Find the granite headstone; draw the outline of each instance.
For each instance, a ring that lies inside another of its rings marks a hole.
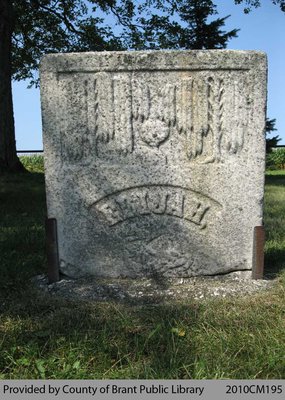
[[[57,219],[60,269],[65,274],[72,277],[91,275],[107,277],[141,277],[145,276],[184,277],[219,274],[240,270],[251,270],[252,264],[254,227],[262,225],[265,157],[265,119],[267,63],[265,53],[253,51],[210,50],[206,51],[168,51],[112,52],[46,55],[41,62],[41,90],[48,217]]]

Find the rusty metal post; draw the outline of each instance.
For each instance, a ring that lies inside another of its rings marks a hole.
[[[254,233],[253,254],[252,275],[252,279],[261,279],[263,278],[264,270],[264,251],[265,237],[265,233],[264,226],[257,226],[255,227],[254,228]]]
[[[55,218],[46,218],[45,229],[46,227],[46,250],[47,254],[48,274],[48,283],[52,283],[56,282],[60,280],[59,273],[59,260],[58,251],[57,228],[57,222]]]

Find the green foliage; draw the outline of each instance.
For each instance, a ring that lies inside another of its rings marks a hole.
[[[244,10],[245,13],[249,13],[252,9],[253,7],[256,8],[261,6],[261,0],[235,0],[235,3],[238,4],[243,4],[243,2],[246,6]],[[274,5],[278,5],[280,7],[281,11],[285,12],[285,0],[271,0]]]
[[[229,40],[237,36],[237,29],[226,32],[222,30],[228,17],[219,18],[209,21],[210,18],[217,14],[216,7],[211,0],[170,0],[162,2],[159,0],[151,0],[142,4],[139,10],[144,14],[136,18],[134,31],[136,36],[132,36],[133,42],[129,44],[134,48],[169,49],[217,49],[225,48]],[[150,12],[150,6],[152,7]]]
[[[44,178],[43,173],[31,173],[18,175],[10,174],[0,177],[0,252],[1,256],[0,271],[0,379],[216,379],[285,379],[284,358],[285,338],[284,334],[285,292],[284,258],[285,244],[285,172],[273,171],[266,177],[265,222],[267,235],[266,248],[266,275],[279,274],[279,279],[273,288],[248,297],[203,301],[187,300],[185,304],[170,304],[131,306],[109,302],[102,303],[66,300],[34,289],[29,279],[36,274],[45,272],[46,264],[44,244],[44,223],[45,211]],[[39,164],[39,158],[31,157],[30,163],[25,159],[26,165]]]
[[[36,172],[41,173],[39,172],[44,172],[44,165],[43,156],[41,155],[36,155],[32,156],[21,156],[20,159],[21,162],[25,168],[27,170],[30,172]]]
[[[274,131],[276,131],[275,125],[276,123],[276,119],[269,119],[267,116],[266,121],[266,133],[270,133]]]
[[[285,148],[279,148],[274,150],[268,154],[266,159],[267,167],[271,169],[285,169]]]
[[[71,1],[71,0],[60,1],[56,0],[22,0],[24,1],[13,1],[14,15],[14,25],[12,39],[13,48],[12,53],[13,77],[15,80],[30,79],[32,84],[37,81],[34,74],[38,67],[40,58],[45,53],[80,51],[91,50],[95,51],[124,49],[124,47],[120,39],[113,34],[111,26],[105,23],[101,13],[100,15],[98,10],[106,13],[115,10],[116,1],[92,1],[93,7],[92,14],[90,14],[86,2],[82,0]],[[127,18],[128,14],[122,6],[121,8],[122,18]],[[129,2],[125,0],[121,0],[121,5]]]
[[[237,36],[237,29],[227,32],[222,29],[228,16],[208,22],[208,18],[216,14],[216,7],[211,0],[168,0],[163,2],[159,0],[144,0],[136,2],[129,0],[90,0],[86,1],[80,0],[73,1],[69,0],[62,1],[54,0],[25,0],[13,2],[14,12],[14,25],[12,39],[12,50],[13,80],[29,79],[32,85],[38,82],[35,72],[38,68],[40,59],[43,54],[50,53],[80,51],[92,51],[138,49],[192,49],[225,48],[229,39]],[[106,22],[107,16],[111,22]]]
[[[281,138],[280,139],[278,135],[271,138],[266,137],[266,153],[270,153],[273,147],[276,147]],[[265,129],[266,131],[266,135],[268,135],[277,130],[275,127],[276,121],[276,119],[272,119],[266,118],[266,125]]]

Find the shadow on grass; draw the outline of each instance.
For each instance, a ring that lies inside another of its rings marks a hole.
[[[0,249],[1,261],[0,268],[1,274],[0,289],[5,292],[5,289],[10,290],[14,289],[18,290],[20,286],[24,285],[28,278],[45,269],[44,230],[44,223],[46,212],[44,184],[44,177],[43,173],[27,173],[4,174],[0,176],[0,201],[1,205],[0,212]]]
[[[268,185],[285,186],[285,171],[284,169],[284,173],[280,171],[281,172],[275,172],[277,173],[270,175],[272,174],[267,174],[265,178],[265,183]]]
[[[265,277],[274,279],[277,276],[285,269],[285,238],[284,234],[285,220],[285,170],[281,170],[277,171],[268,171],[266,175],[265,198],[265,203],[264,216],[266,235],[265,258]]]
[[[265,258],[264,277],[267,279],[274,279],[282,273],[285,269],[285,247],[281,249],[270,249],[265,252]]]
[[[125,304],[105,303],[90,303],[67,301],[31,291],[28,296],[24,292],[20,294],[13,305],[6,301],[6,307],[3,311],[3,320],[7,321],[5,328],[8,333],[5,342],[5,352],[0,353],[0,376],[2,371],[7,379],[105,379],[217,379],[230,378],[235,379],[280,378],[284,370],[281,361],[283,352],[283,328],[281,324],[276,324],[276,319],[284,305],[284,299],[280,298],[280,306],[276,298],[268,299],[263,303],[253,298],[247,302],[217,301],[209,303],[167,304],[154,306],[130,307]],[[268,301],[272,301],[272,307],[268,307]]]
[[[169,305],[159,306],[145,306],[141,309],[119,304],[104,303],[90,304],[47,298],[37,296],[29,299],[22,293],[23,299],[4,311],[4,317],[16,322],[20,316],[22,324],[17,327],[15,322],[15,330],[11,338],[7,338],[6,348],[16,349],[13,356],[15,362],[10,368],[11,372],[20,375],[22,360],[29,360],[30,365],[26,365],[28,376],[36,378],[42,377],[40,371],[33,367],[37,358],[44,360],[44,378],[80,379],[125,378],[149,379],[162,378],[189,378],[195,375],[194,367],[197,350],[191,340],[185,340],[186,333],[191,336],[191,332],[197,326],[199,318],[198,306]],[[9,375],[9,367],[3,365],[2,369]],[[76,362],[81,364],[79,372],[74,366]],[[185,324],[189,328],[184,330]]]

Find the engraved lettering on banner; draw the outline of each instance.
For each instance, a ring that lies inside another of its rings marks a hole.
[[[99,214],[109,226],[114,226],[130,219],[148,215],[165,215],[183,219],[196,225],[203,229],[207,227],[207,214],[210,208],[218,210],[222,207],[218,202],[206,196],[178,186],[168,185],[147,185],[138,187],[128,188],[106,196],[96,202],[90,207],[91,211]]]

